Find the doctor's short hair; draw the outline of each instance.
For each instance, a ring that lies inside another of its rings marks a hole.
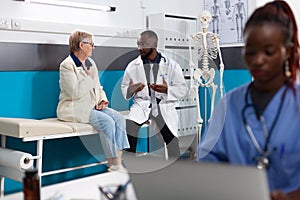
[[[157,33],[152,30],[145,30],[147,31],[144,31],[139,35],[143,36],[141,35],[146,35],[150,38],[153,38],[155,41],[157,46],[158,40],[158,35],[156,34]]]
[[[69,49],[70,53],[72,53],[76,52],[80,50],[79,45],[79,43],[86,40],[87,41],[88,39],[92,39],[93,36],[94,35],[86,31],[80,30],[74,30],[69,37]]]

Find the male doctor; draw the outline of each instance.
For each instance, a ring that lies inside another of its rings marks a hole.
[[[130,147],[129,152],[136,152],[137,136],[141,126],[150,119],[154,122],[165,142],[167,144],[168,156],[172,158],[178,158],[180,155],[179,143],[177,129],[178,131],[178,115],[175,107],[178,105],[178,99],[184,97],[188,91],[186,84],[181,68],[179,64],[157,51],[158,36],[153,30],[146,30],[140,34],[137,44],[140,55],[135,59],[129,63],[125,71],[121,87],[123,95],[126,99],[134,98],[134,103],[130,108],[130,112],[126,124],[126,129]]]

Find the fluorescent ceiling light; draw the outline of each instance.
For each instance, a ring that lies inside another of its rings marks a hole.
[[[75,2],[66,1],[58,0],[24,0],[25,2],[32,3],[46,4],[51,5],[64,6],[68,7],[81,8],[87,9],[98,10],[107,12],[111,12],[116,11],[116,7],[112,6],[103,6],[92,4],[83,3]]]

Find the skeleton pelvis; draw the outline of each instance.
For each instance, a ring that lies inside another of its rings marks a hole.
[[[206,68],[206,70],[198,68],[198,69],[195,70],[193,75],[194,79],[198,80],[197,81],[200,85],[210,83],[212,83],[214,79],[215,75],[215,70],[212,68],[211,68],[207,70]]]

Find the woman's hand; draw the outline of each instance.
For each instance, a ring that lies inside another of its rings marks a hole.
[[[281,191],[279,190],[274,190],[276,191],[271,192],[271,200],[291,200],[288,196]]]
[[[92,71],[91,68],[87,69],[87,68],[84,64],[83,66],[84,70],[88,76],[90,76],[93,80],[95,76],[93,69]]]
[[[97,110],[101,110],[107,107],[108,107],[108,103],[110,102],[103,100],[99,103],[98,102],[98,106],[97,104],[95,108]]]
[[[271,199],[274,200],[299,200],[300,198],[300,188],[296,190],[287,194],[285,194],[281,191],[280,190],[276,190],[272,192],[271,193]]]

